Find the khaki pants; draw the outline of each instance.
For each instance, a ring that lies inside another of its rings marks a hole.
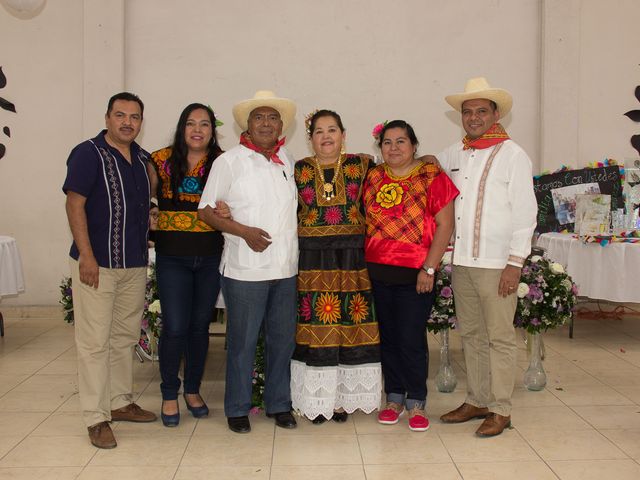
[[[139,339],[146,283],[146,267],[121,269],[99,268],[99,288],[95,289],[80,282],[79,275],[79,263],[71,258],[70,263],[72,275],[75,333],[78,367],[79,397],[83,418],[87,426],[111,420],[111,411],[126,406],[133,401],[132,391],[133,381],[133,350]]]
[[[456,313],[463,345],[467,375],[467,395],[466,402],[477,407],[488,407],[491,412],[506,416],[510,415],[516,367],[517,349],[515,332],[513,321],[517,303],[517,296],[513,293],[505,298],[498,295],[498,287],[502,270],[454,266],[452,276],[452,285],[454,290]]]

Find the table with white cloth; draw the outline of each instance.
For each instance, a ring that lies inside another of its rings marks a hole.
[[[615,302],[623,302],[640,303],[640,292],[637,277],[640,272],[640,243],[612,242],[603,247],[598,243],[584,243],[572,234],[554,233],[544,233],[537,239],[537,246],[545,248],[548,258],[565,266],[566,270],[578,287],[579,295],[593,299],[600,299]]]
[[[24,280],[21,260],[16,240],[12,237],[0,235],[0,297],[12,295],[16,295],[24,291]],[[0,311],[0,335],[4,337],[4,326],[2,313]]]

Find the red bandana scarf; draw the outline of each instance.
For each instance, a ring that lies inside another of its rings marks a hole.
[[[464,146],[462,150],[475,149],[485,149],[509,139],[510,138],[500,123],[495,123],[481,136],[475,139],[470,139],[467,134],[462,140]]]
[[[251,141],[249,136],[247,132],[243,132],[240,137],[240,144],[246,147],[263,155],[270,160],[275,163],[280,165],[284,165],[283,161],[279,158],[277,154],[281,146],[283,146],[285,142],[285,137],[278,141],[274,147],[270,149],[263,149],[257,146]]]

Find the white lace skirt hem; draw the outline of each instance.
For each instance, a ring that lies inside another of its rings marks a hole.
[[[291,365],[291,389],[293,409],[311,420],[322,414],[325,418],[331,418],[335,410],[342,409],[348,413],[360,410],[369,414],[380,407],[382,383],[381,367],[380,363],[374,363],[351,366],[343,365],[324,367],[317,367],[309,366],[300,361],[292,360]]]

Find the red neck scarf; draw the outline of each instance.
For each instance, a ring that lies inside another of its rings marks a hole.
[[[500,123],[495,123],[481,136],[475,139],[470,139],[467,134],[462,140],[464,145],[463,150],[474,149],[485,149],[509,139],[510,138]]]
[[[263,155],[268,159],[273,162],[280,165],[284,165],[284,162],[279,158],[277,154],[280,148],[284,145],[286,138],[284,137],[276,143],[274,147],[270,149],[264,149],[259,147],[252,142],[247,132],[243,132],[240,137],[240,144],[246,147]]]

